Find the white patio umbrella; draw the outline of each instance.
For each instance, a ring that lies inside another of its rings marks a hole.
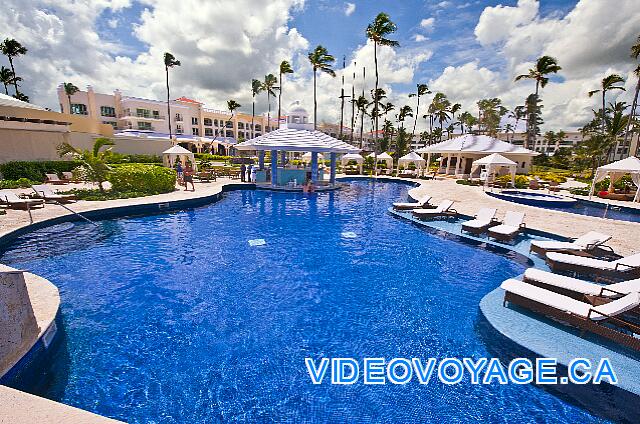
[[[604,179],[608,176],[610,177],[610,185],[609,190],[612,191],[614,182],[618,180],[627,174],[630,174],[633,182],[638,188],[634,198],[634,202],[640,201],[640,159],[634,156],[629,157],[597,168],[596,172],[593,179],[589,196],[591,198],[594,192],[596,183]]]
[[[355,161],[359,166],[360,172],[361,174],[363,170],[362,170],[364,159],[360,154],[350,153],[351,154],[346,154],[342,156],[341,161],[343,167],[344,167],[351,161]]]
[[[472,163],[472,168],[476,168],[480,166],[484,166],[486,171],[485,186],[487,188],[490,177],[496,174],[498,170],[504,167],[508,168],[511,175],[511,181],[514,185],[517,166],[517,163],[497,153],[495,153],[477,160]]]
[[[414,152],[410,152],[410,153],[398,159],[398,165],[397,172],[400,173],[400,166],[402,165],[406,168],[410,163],[414,163],[420,172],[426,163],[426,160],[421,157],[421,156]]]
[[[194,154],[190,151],[178,145],[176,145],[162,152],[163,158],[163,163],[165,167],[173,168],[179,159],[185,165],[187,160],[191,162],[195,171],[197,167]]]

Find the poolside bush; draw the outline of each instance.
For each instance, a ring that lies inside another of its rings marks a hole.
[[[194,156],[196,159],[210,161],[227,161],[233,158],[231,157],[233,156],[227,156],[211,154],[203,153],[195,153]]]
[[[24,188],[28,188],[34,184],[38,184],[38,182],[30,180],[26,178],[21,178],[17,180],[0,180],[0,189],[9,189]]]
[[[0,174],[4,179],[11,180],[19,180],[23,178],[39,183],[45,181],[45,173],[54,173],[59,174],[62,172],[71,172],[82,163],[73,159],[72,161],[14,161],[0,164]]]
[[[107,163],[111,164],[132,163],[157,163],[162,164],[162,157],[158,155],[131,154],[123,154],[115,152],[110,152],[107,158]]]
[[[172,169],[162,167],[139,164],[128,164],[119,166],[113,169],[108,175],[107,180],[111,183],[113,192],[125,193],[132,192],[138,192],[148,194],[157,194],[170,192],[175,189],[176,179],[176,172]]]

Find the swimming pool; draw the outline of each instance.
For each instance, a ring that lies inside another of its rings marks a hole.
[[[640,222],[640,209],[622,206],[610,205],[600,202],[569,198],[565,196],[531,192],[527,191],[504,190],[500,192],[491,193],[487,192],[488,195],[508,201],[549,209],[589,216],[634,222]]]
[[[403,183],[352,182],[338,192],[310,195],[256,191],[233,191],[217,204],[176,213],[101,221],[98,228],[85,223],[61,224],[24,235],[1,254],[0,261],[41,274],[61,288],[64,340],[51,366],[47,383],[31,390],[52,399],[132,423],[275,422],[542,422],[552,418],[556,422],[603,422],[597,417],[535,386],[491,386],[428,384],[365,386],[360,382],[352,386],[312,385],[304,365],[304,357],[477,357],[490,355],[477,329],[479,300],[506,278],[522,273],[523,267],[503,256],[457,242],[441,239],[386,213],[391,202],[406,198],[409,186]],[[247,241],[264,239],[265,245],[251,247]]]

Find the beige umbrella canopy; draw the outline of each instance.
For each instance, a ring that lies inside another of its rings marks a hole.
[[[355,161],[358,165],[361,173],[363,172],[363,168],[364,158],[359,154],[353,153],[349,153],[351,154],[346,154],[342,156],[341,161],[343,168],[351,161]]]
[[[192,164],[195,171],[197,168],[194,154],[190,151],[178,145],[176,145],[166,150],[162,153],[163,157],[163,165],[172,169],[175,165],[178,160],[184,165],[189,160]]]
[[[592,184],[590,192],[590,197],[593,195],[596,183],[603,180],[608,176],[610,177],[610,184],[609,191],[613,192],[613,183],[628,174],[631,175],[632,180],[638,189],[634,198],[634,202],[640,201],[640,159],[634,156],[629,157],[597,168]]]
[[[401,165],[406,168],[409,164],[414,163],[419,171],[425,166],[426,162],[421,156],[414,152],[410,152],[410,153],[398,159],[398,174],[400,171]]]
[[[485,186],[488,185],[489,180],[493,176],[502,168],[508,168],[511,175],[511,181],[514,185],[517,166],[517,163],[497,153],[495,153],[477,160],[473,162],[472,167],[475,168],[480,166],[484,166],[486,171]]]

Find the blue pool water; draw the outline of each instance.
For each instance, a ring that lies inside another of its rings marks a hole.
[[[338,192],[309,195],[252,191],[233,191],[215,205],[176,213],[102,221],[97,228],[84,223],[62,224],[23,236],[0,256],[0,261],[42,274],[61,289],[64,338],[49,371],[48,383],[32,390],[58,401],[133,423],[292,422],[603,422],[597,417],[535,386],[476,386],[469,384],[447,386],[435,381],[423,387],[414,381],[406,385],[365,386],[360,382],[352,386],[312,385],[304,365],[304,357],[481,357],[489,354],[478,332],[478,302],[504,279],[523,272],[523,267],[503,256],[434,236],[386,212],[391,201],[406,199],[409,186],[397,183],[353,182]],[[265,239],[266,245],[250,247],[248,240]]]
[[[607,207],[605,204],[580,200],[577,200],[576,204],[571,207],[560,208],[548,207],[552,209],[583,215],[593,216],[603,218],[635,222],[640,222],[640,210],[638,209],[629,208],[614,206]]]

